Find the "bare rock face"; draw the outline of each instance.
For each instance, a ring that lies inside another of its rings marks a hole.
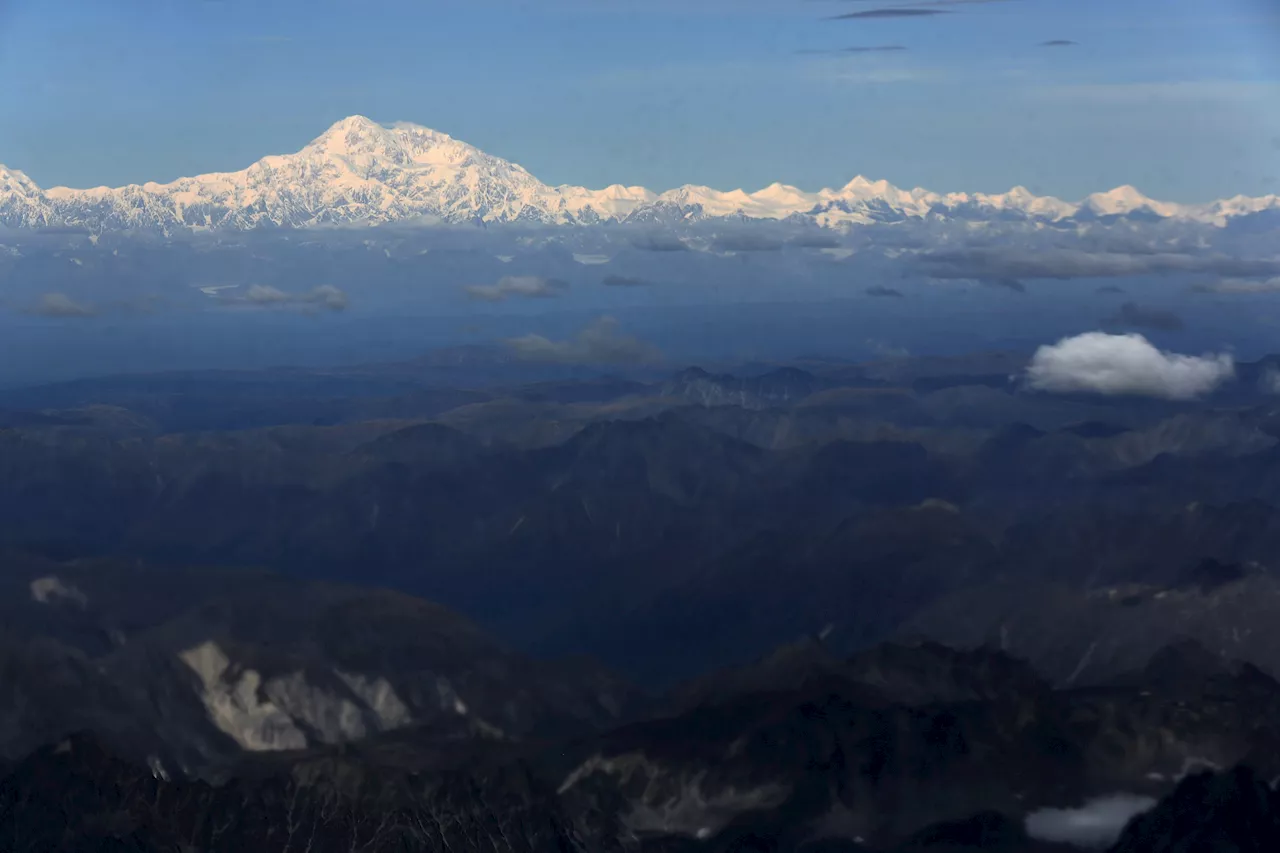
[[[104,561],[73,565],[8,561],[1,581],[15,592],[2,605],[8,630],[0,634],[0,755],[14,760],[39,745],[81,729],[98,732],[127,757],[155,760],[173,774],[201,772],[247,752],[286,751],[341,744],[410,727],[446,729],[503,741],[554,730],[590,731],[616,720],[638,697],[631,688],[601,671],[534,662],[505,648],[463,618],[426,601],[391,592],[304,582],[256,572],[188,572],[142,568]]]
[[[1100,849],[1119,837],[1117,851],[1263,850],[1276,825],[1271,788],[1261,780],[1280,773],[1280,685],[1252,667],[1222,664],[1202,649],[1183,644],[1163,652],[1150,667],[1106,687],[1051,690],[1020,663],[996,651],[962,652],[924,644],[913,647],[884,646],[848,659],[827,656],[817,677],[779,680],[778,659],[817,660],[790,650],[762,662],[758,678],[735,674],[694,706],[604,732],[567,738],[499,740],[479,728],[410,725],[331,745],[316,737],[286,689],[246,691],[211,650],[198,663],[229,689],[214,693],[228,717],[278,714],[311,740],[304,750],[270,749],[260,740],[237,746],[237,759],[223,764],[217,785],[170,774],[158,763],[127,759],[93,735],[65,735],[15,763],[0,775],[0,837],[20,839],[18,850],[81,849],[170,850],[185,844],[196,850],[304,849],[313,832],[342,846],[309,849],[659,852],[708,851],[955,853],[1058,853],[1082,844]],[[1196,766],[1243,764],[1260,769],[1198,774]],[[1239,846],[1177,846],[1185,838]]]

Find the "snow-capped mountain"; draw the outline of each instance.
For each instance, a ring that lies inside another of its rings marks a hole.
[[[857,177],[841,188],[807,192],[777,182],[754,193],[689,185],[658,194],[642,187],[611,186],[601,190],[544,184],[523,168],[437,131],[405,122],[384,126],[358,115],[339,121],[295,154],[268,156],[239,172],[205,174],[164,184],[150,183],[114,188],[74,189],[59,187],[43,190],[21,172],[0,167],[0,225],[11,227],[82,227],[93,231],[132,229],[167,231],[366,224],[401,222],[588,224],[607,222],[676,222],[710,218],[801,219],[828,226],[903,221],[932,217],[1063,219],[1131,216],[1187,219],[1221,226],[1231,218],[1280,208],[1278,196],[1226,199],[1203,205],[1183,205],[1153,200],[1128,186],[1090,196],[1078,204],[1035,195],[1020,186],[1004,194],[935,193],[922,189],[903,190],[886,182]]]

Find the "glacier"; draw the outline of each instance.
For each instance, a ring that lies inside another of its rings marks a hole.
[[[264,157],[243,170],[117,187],[42,189],[22,172],[0,166],[0,226],[11,228],[74,228],[96,233],[115,230],[166,232],[418,224],[459,224],[591,225],[628,222],[661,224],[721,219],[789,220],[837,228],[928,219],[1016,219],[1056,223],[1112,217],[1139,217],[1186,220],[1222,227],[1233,218],[1280,209],[1280,196],[1238,197],[1194,205],[1157,201],[1128,186],[1093,194],[1076,203],[1034,194],[1020,186],[1002,194],[938,193],[919,188],[907,190],[859,176],[839,188],[808,192],[778,182],[752,193],[690,185],[658,193],[642,187],[614,185],[597,191],[577,186],[547,186],[520,166],[437,131],[411,123],[379,124],[361,115],[341,119],[296,153]]]

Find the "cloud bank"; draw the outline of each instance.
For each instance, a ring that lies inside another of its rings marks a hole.
[[[1138,395],[1174,400],[1190,400],[1209,392],[1234,376],[1234,361],[1227,353],[1192,356],[1160,351],[1140,334],[1109,334],[1101,332],[1090,332],[1060,340],[1056,344],[1039,347],[1026,370],[1027,385],[1033,389],[1056,393],[1088,392],[1109,395]]]
[[[469,285],[463,289],[474,299],[492,302],[500,302],[512,297],[529,298],[553,298],[562,295],[569,287],[568,282],[560,279],[529,275],[521,276],[505,276],[499,279],[497,283],[489,285]]]
[[[574,364],[641,364],[661,361],[661,353],[657,348],[632,336],[621,333],[616,318],[603,316],[592,321],[571,340],[556,341],[534,334],[507,340],[506,345],[522,360]]]

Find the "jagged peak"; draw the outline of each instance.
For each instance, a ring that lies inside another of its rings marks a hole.
[[[827,226],[878,220],[887,206],[903,217],[946,216],[950,207],[975,205],[997,210],[1017,209],[1031,216],[1059,219],[1081,213],[1107,216],[1150,213],[1223,225],[1230,219],[1280,207],[1280,199],[1236,197],[1196,206],[1154,201],[1129,184],[1094,194],[1077,204],[1035,194],[1020,185],[1000,195],[953,193],[942,195],[920,188],[908,190],[858,174],[841,188],[809,192],[777,181],[753,193],[740,189],[725,191],[691,183],[659,193],[637,186],[611,185],[600,191],[572,185],[546,186],[522,167],[434,129],[410,122],[383,124],[358,113],[338,120],[299,151],[267,156],[241,171],[200,174],[170,182],[87,189],[41,188],[20,171],[0,166],[0,211],[5,223],[21,226],[92,220],[98,228],[180,227],[192,221],[192,207],[219,211],[197,227],[250,229],[264,223],[303,226],[320,222],[384,222],[425,217],[453,221],[540,221],[553,224],[670,216],[674,206],[684,216],[784,219],[806,215]],[[301,193],[313,200],[303,207],[284,200]]]

